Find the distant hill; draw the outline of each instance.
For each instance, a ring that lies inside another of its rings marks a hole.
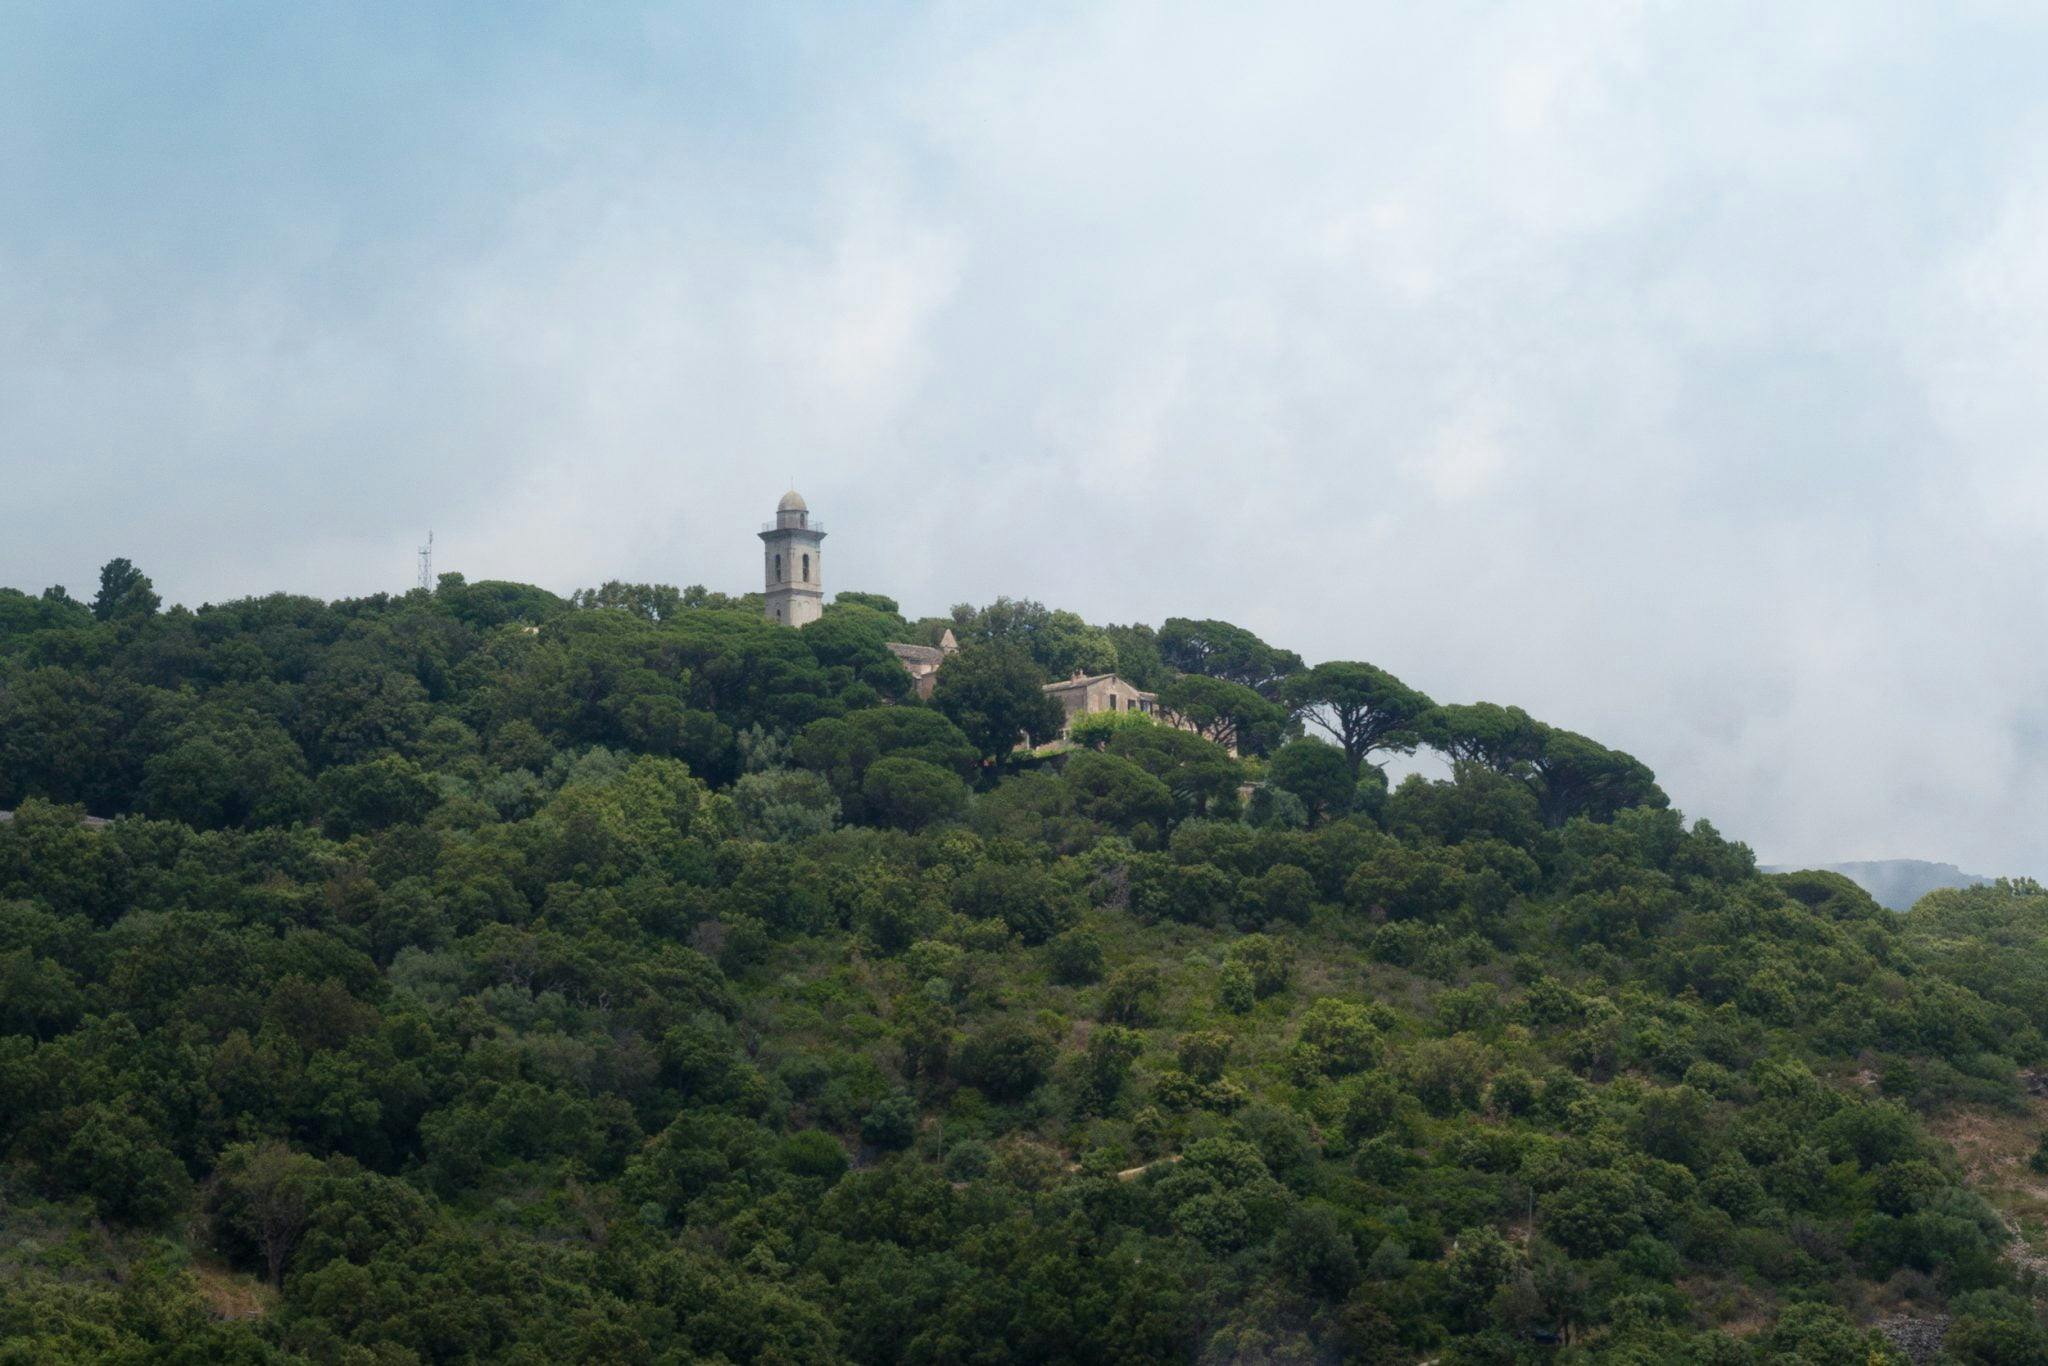
[[[1929,891],[1987,884],[1992,878],[1964,872],[1952,864],[1910,859],[1893,859],[1822,865],[1822,870],[1839,873],[1860,885],[1879,903],[1892,910],[1905,911]],[[1799,871],[1794,865],[1767,867],[1766,872]]]

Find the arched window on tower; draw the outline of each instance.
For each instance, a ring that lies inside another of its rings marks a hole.
[[[775,581],[781,581],[783,576],[782,571],[782,559],[778,552],[773,558],[774,569],[773,572]]]
[[[809,582],[811,577],[810,570],[810,557],[807,553],[802,556],[802,581]]]

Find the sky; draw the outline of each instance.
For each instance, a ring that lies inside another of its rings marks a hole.
[[[407,588],[429,527],[439,569],[571,590],[612,578],[758,588],[758,527],[793,480],[827,528],[827,587],[890,593],[914,616],[1009,593],[1114,622],[1221,616],[1315,659],[1366,658],[1440,699],[1506,701],[1642,757],[1682,808],[1779,863],[1910,856],[2048,877],[2048,143],[2048,6],[2014,3],[1122,3],[1001,5],[0,3],[0,585],[91,592],[100,563],[124,554],[186,605],[282,590],[336,597]]]

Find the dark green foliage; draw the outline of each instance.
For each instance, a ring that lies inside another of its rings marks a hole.
[[[1279,864],[1239,884],[1234,920],[1242,929],[1255,930],[1282,923],[1300,926],[1308,922],[1314,899],[1314,882],[1306,871],[1293,865]]]
[[[1371,1361],[1890,1362],[1867,1322],[1877,1306],[1951,1315],[1946,1357],[1976,1363],[2043,1361],[2042,1326],[2004,1204],[2040,1137],[2027,1092],[2048,1058],[2048,894],[2022,880],[1934,895],[1897,917],[1829,874],[1757,875],[1749,850],[1672,810],[1642,764],[1503,707],[1436,707],[1368,665],[1314,668],[1223,622],[1104,628],[1022,601],[963,613],[937,707],[908,702],[886,641],[937,637],[874,595],[847,594],[803,633],[705,590],[611,583],[565,602],[498,582],[332,604],[285,596],[166,612],[133,568],[113,566],[100,601],[0,592],[0,886],[0,1361]],[[1012,757],[1019,732],[1050,725],[1041,677],[1111,667],[1239,730],[1279,693],[1352,748],[1299,739],[1244,763],[1204,736],[1149,722],[1113,725],[1066,755]],[[1454,757],[1450,778],[1387,784],[1368,756],[1423,742]],[[2001,1181],[1978,1189],[1941,1137],[1953,1123],[1997,1138]]]
[[[1242,684],[1189,673],[1165,685],[1158,694],[1161,705],[1206,738],[1223,747],[1249,754],[1265,754],[1279,742],[1286,715],[1283,709]]]
[[[1277,690],[1282,680],[1303,670],[1302,658],[1291,651],[1275,649],[1246,629],[1224,621],[1168,618],[1157,634],[1156,645],[1159,658],[1172,668],[1233,683],[1252,690],[1269,700],[1278,700]]]
[[[1582,735],[1546,728],[1541,749],[1533,764],[1542,812],[1551,826],[1560,826],[1573,816],[1586,815],[1605,820],[1630,807],[1663,807],[1669,804],[1649,769],[1631,756],[1602,746]]]
[[[1341,1299],[1359,1279],[1359,1262],[1352,1237],[1338,1212],[1322,1202],[1307,1202],[1296,1209],[1275,1240],[1275,1260],[1282,1273],[1309,1292],[1326,1299]]]
[[[1118,730],[1109,740],[1108,753],[1133,763],[1163,782],[1175,799],[1175,816],[1202,816],[1213,812],[1227,815],[1243,777],[1243,768],[1218,745],[1192,733],[1172,727],[1156,725]]]
[[[1327,743],[1307,738],[1290,741],[1274,755],[1268,768],[1269,782],[1299,799],[1312,826],[1324,820],[1342,816],[1351,808],[1356,779],[1342,751]]]
[[[344,838],[351,834],[379,830],[394,825],[421,822],[439,801],[439,793],[430,775],[405,758],[389,755],[365,762],[331,768],[322,774],[315,790],[329,834]]]
[[[880,759],[892,757],[914,759],[966,777],[974,773],[979,756],[964,734],[941,714],[919,707],[869,708],[813,722],[797,735],[790,751],[793,762],[824,777],[844,809],[858,817],[867,818],[862,788],[869,768]]]
[[[901,609],[897,600],[886,595],[853,591],[840,591],[834,595],[834,606],[860,606],[897,619],[900,627],[901,621]]]
[[[1454,761],[1477,763],[1505,776],[1525,772],[1542,751],[1542,726],[1520,708],[1487,703],[1442,705],[1425,717],[1418,730],[1424,742]]]
[[[969,792],[959,778],[947,770],[918,759],[894,756],[875,761],[863,778],[860,795],[862,809],[875,823],[914,832],[938,822],[956,819],[966,812]]]
[[[863,1141],[878,1148],[892,1150],[906,1148],[915,1136],[917,1115],[915,1103],[909,1095],[898,1093],[885,1098],[876,1104],[862,1120],[860,1132]]]
[[[1004,653],[1024,656],[1045,679],[1064,679],[1075,673],[1102,674],[1119,670],[1118,649],[1110,632],[1087,624],[1073,612],[1049,608],[1040,602],[999,597],[995,603],[979,609],[963,604],[952,609],[952,625],[964,655],[973,646],[994,646]]]
[[[834,604],[825,608],[821,617],[801,631],[803,641],[826,670],[842,670],[883,697],[898,698],[909,692],[909,677],[886,647],[889,641],[904,639],[906,625],[897,614],[849,600],[847,594],[840,594]]]
[[[1279,699],[1302,719],[1322,729],[1340,748],[1355,775],[1374,751],[1410,752],[1422,739],[1422,725],[1434,709],[1430,699],[1378,667],[1361,662],[1333,661],[1288,676],[1279,688]]]
[[[1084,931],[1069,931],[1052,939],[1047,945],[1047,961],[1054,981],[1067,985],[1082,985],[1098,980],[1103,971],[1104,955],[1099,937]]]
[[[1022,648],[997,637],[988,643],[964,645],[939,672],[932,703],[965,735],[981,757],[1000,764],[1021,740],[1040,745],[1056,737],[1065,718],[1061,704],[1041,690],[1046,676]]]
[[[1173,793],[1166,784],[1133,762],[1111,754],[1087,752],[1074,755],[1068,762],[1063,775],[1073,795],[1074,809],[1082,817],[1128,834],[1143,833],[1148,843],[1156,841],[1173,819],[1176,809]]]
[[[92,605],[92,615],[101,622],[133,621],[155,615],[162,603],[148,578],[125,558],[117,558],[106,564],[100,572],[100,586]]]
[[[1072,895],[1062,888],[1036,863],[999,864],[978,863],[955,879],[951,893],[953,908],[974,918],[998,920],[1026,944],[1041,944],[1074,922],[1079,912]]]
[[[759,839],[779,841],[798,840],[827,832],[837,824],[843,807],[825,777],[803,770],[777,769],[741,775],[730,791],[734,805],[748,832]]]
[[[969,1037],[961,1048],[956,1071],[961,1078],[999,1100],[1014,1100],[1024,1098],[1043,1081],[1057,1053],[1054,1045],[1038,1027],[1021,1021],[1000,1021]]]

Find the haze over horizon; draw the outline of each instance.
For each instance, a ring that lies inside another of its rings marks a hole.
[[[915,615],[1010,593],[1110,621],[1222,616],[1311,658],[1368,658],[1441,700],[1507,701],[1642,757],[1680,806],[1781,865],[1908,857],[2048,878],[2048,644],[2042,644],[2048,354],[2048,15],[2015,4],[1669,7],[1617,4],[1483,6],[1052,6],[1018,15],[944,7],[619,7],[601,24],[566,8],[12,6],[0,67],[0,585],[89,594],[100,563],[127,555],[184,604],[280,590],[338,596],[404,590],[429,525],[440,568],[570,590],[611,578],[756,588],[758,526],[792,477],[827,527],[827,588],[888,592]]]

